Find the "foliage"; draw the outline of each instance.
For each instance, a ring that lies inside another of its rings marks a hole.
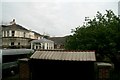
[[[95,50],[99,55],[103,57],[103,56],[107,56],[108,57],[113,61],[113,60],[118,61],[117,58],[118,53],[119,55],[118,51],[120,51],[120,41],[119,43],[120,39],[120,19],[110,10],[106,10],[106,14],[104,14],[104,15],[99,12],[98,11],[96,15],[93,19],[89,19],[89,17],[86,17],[86,24],[83,25],[78,27],[73,30],[72,31],[73,35],[68,36],[66,39],[66,43],[65,47],[66,49],[77,50]]]

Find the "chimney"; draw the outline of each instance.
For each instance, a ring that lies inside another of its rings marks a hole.
[[[12,19],[14,20],[9,23],[13,25],[14,24],[16,24],[15,21],[15,19]]]

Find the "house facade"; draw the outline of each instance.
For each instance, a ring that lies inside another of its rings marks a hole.
[[[49,40],[44,38],[37,40],[35,40],[31,41],[31,49],[36,49],[34,50],[39,49],[52,50],[54,49],[54,41]]]
[[[14,22],[12,24],[8,25],[2,25],[2,48],[30,48],[30,41],[36,39],[40,39],[42,36],[38,33],[35,32],[27,29],[19,25]]]

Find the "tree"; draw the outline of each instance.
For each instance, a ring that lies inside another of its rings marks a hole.
[[[116,65],[120,67],[120,65],[118,65],[118,63],[120,64],[120,58],[117,57],[120,56],[120,27],[120,19],[110,10],[106,10],[106,14],[103,15],[99,12],[98,11],[96,15],[93,19],[89,19],[88,16],[86,20],[86,24],[83,25],[78,27],[73,30],[72,31],[73,35],[68,36],[66,39],[66,41],[65,48],[71,50],[95,50],[98,55],[102,56],[102,58],[105,57],[109,57],[112,62]]]

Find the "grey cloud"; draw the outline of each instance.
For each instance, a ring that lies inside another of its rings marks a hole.
[[[107,2],[103,4],[104,3],[94,2],[68,2],[59,2],[59,0],[57,1],[49,2],[22,2],[14,3],[10,2],[6,3],[3,3],[3,5],[2,9],[3,9],[2,13],[3,13],[2,17],[4,22],[8,22],[14,18],[16,19],[17,23],[22,25],[29,29],[31,29],[40,33],[44,33],[45,32],[51,35],[52,36],[62,36],[68,34],[70,34],[71,30],[78,26],[83,24],[84,20],[84,17],[88,16],[93,17],[94,17],[97,11],[99,11],[103,13],[106,9],[110,8],[111,9],[116,13],[117,13],[117,3],[111,2],[112,3]]]

